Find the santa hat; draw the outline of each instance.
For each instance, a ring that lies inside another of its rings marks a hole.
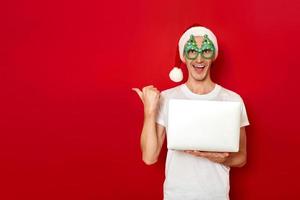
[[[207,35],[209,39],[213,42],[215,49],[215,56],[213,60],[215,60],[217,58],[218,54],[218,46],[217,39],[213,32],[207,28],[206,28],[202,26],[193,26],[184,32],[180,39],[178,43],[178,50],[176,54],[175,61],[175,67],[170,71],[169,76],[171,80],[175,82],[179,82],[183,80],[183,74],[181,69],[180,68],[181,63],[184,62],[184,47],[186,43],[190,38],[191,35],[198,36],[202,36]]]

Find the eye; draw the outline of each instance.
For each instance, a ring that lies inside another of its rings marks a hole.
[[[206,50],[203,50],[202,54],[205,58],[209,58],[213,56],[213,51],[209,49],[204,49]]]
[[[197,57],[198,53],[196,50],[192,49],[191,49],[187,51],[187,56],[189,59],[193,59]]]

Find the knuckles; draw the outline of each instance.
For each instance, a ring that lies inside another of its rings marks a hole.
[[[147,86],[142,89],[142,90],[144,94],[147,93],[159,95],[160,94],[159,90],[155,87],[151,85],[152,86]]]

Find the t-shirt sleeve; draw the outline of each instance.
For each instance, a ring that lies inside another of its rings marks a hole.
[[[167,122],[166,117],[167,117],[166,102],[166,98],[164,93],[162,92],[160,96],[159,103],[159,107],[157,113],[156,119],[156,123],[157,123],[165,127],[166,127],[167,123],[166,120]]]
[[[240,98],[241,104],[242,104],[241,109],[241,116],[240,127],[242,127],[250,125],[247,114],[246,108],[244,102],[242,98]]]

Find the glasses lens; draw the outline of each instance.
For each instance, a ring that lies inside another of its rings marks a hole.
[[[187,53],[187,57],[190,59],[194,59],[198,56],[198,52],[194,50],[188,50]]]
[[[208,58],[209,59],[213,57],[214,53],[213,51],[209,49],[205,49],[202,53],[202,55],[204,58]]]

